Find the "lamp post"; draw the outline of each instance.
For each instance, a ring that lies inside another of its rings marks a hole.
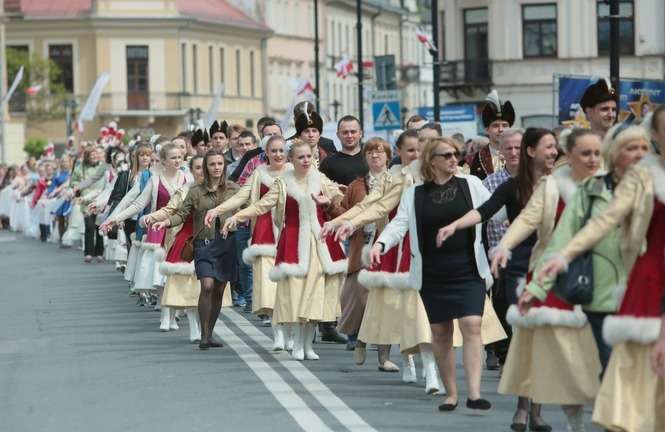
[[[341,103],[337,100],[335,98],[331,104],[331,105],[333,108],[334,121],[336,122],[338,119],[338,110],[341,105]]]
[[[430,51],[432,56],[433,64],[433,107],[434,121],[440,121],[440,94],[439,90],[440,74],[440,69],[439,50],[438,43],[439,39],[438,32],[438,0],[431,0],[431,9],[432,41],[436,48]]]
[[[319,56],[320,42],[319,37],[318,8],[319,0],[314,0],[314,27],[315,39],[314,43],[315,63],[315,89],[314,91],[316,99],[315,100],[315,104],[317,112],[320,112],[320,75]]]
[[[620,15],[619,0],[609,0],[609,18],[610,42],[609,46],[610,68],[610,79],[612,86],[616,93],[617,102],[619,99],[620,63],[620,34],[619,21]]]
[[[360,121],[361,128],[364,129],[364,117],[363,72],[362,49],[362,0],[356,0],[356,17],[357,21],[356,25],[357,31],[357,62],[358,70],[357,74],[358,80],[358,103],[359,113],[358,117]]]

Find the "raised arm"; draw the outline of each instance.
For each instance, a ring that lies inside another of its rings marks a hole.
[[[547,181],[544,177],[539,183],[536,189],[525,207],[514,221],[510,225],[506,233],[500,242],[498,247],[510,251],[520,244],[534,232],[537,230],[539,225],[543,222],[546,193],[546,187]]]
[[[188,192],[184,200],[177,208],[173,209],[173,214],[169,215],[163,222],[168,221],[168,226],[174,227],[183,224],[191,212],[194,206],[194,200],[193,195],[194,187],[188,191]]]
[[[405,192],[401,198],[397,212],[394,218],[386,226],[381,233],[370,252],[370,261],[372,265],[380,263],[380,255],[384,253],[397,244],[402,241],[409,229],[409,223],[410,209],[413,204],[414,195],[413,192],[414,187],[412,186],[410,191]]]
[[[128,219],[135,215],[139,213],[149,205],[152,197],[152,188],[153,182],[149,181],[146,185],[142,192],[132,201],[128,204],[126,208],[118,212],[114,215],[112,215],[112,220],[116,222]]]
[[[150,223],[160,222],[166,220],[171,216],[175,214],[177,210],[182,204],[184,200],[184,194],[183,189],[178,189],[180,190],[176,191],[167,204],[167,205],[156,211],[146,215],[144,219],[147,224]]]

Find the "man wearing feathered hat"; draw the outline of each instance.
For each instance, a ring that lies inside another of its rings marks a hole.
[[[204,129],[196,129],[193,134],[191,138],[191,143],[192,147],[196,149],[197,155],[201,156],[205,156],[205,154],[208,150],[210,141],[208,131]]]
[[[329,155],[338,152],[332,140],[328,138],[321,136],[320,135],[322,133],[323,125],[323,121],[320,116],[316,112],[315,106],[310,102],[304,101],[295,105],[293,113],[295,122],[301,114],[307,114],[311,116],[313,112],[320,119],[321,119],[320,128],[318,129],[320,138],[319,137],[318,146],[322,149]],[[301,134],[297,133],[295,136],[299,136]],[[296,128],[297,130],[297,123]]]
[[[489,139],[489,145],[483,147],[477,152],[468,156],[464,169],[472,175],[476,176],[482,180],[491,174],[503,168],[504,164],[503,158],[500,154],[500,146],[499,142],[502,132],[512,126],[515,120],[515,111],[510,101],[500,102],[497,90],[492,90],[486,98],[486,104],[482,112],[482,119],[486,133]]]
[[[615,124],[617,117],[617,94],[607,79],[603,78],[588,86],[580,100],[580,105],[586,116],[589,122],[591,130],[603,138],[609,129]]]
[[[312,153],[315,164],[318,167],[325,158],[332,153],[322,147],[321,142],[322,139],[321,134],[323,127],[323,121],[319,114],[313,111],[311,113],[305,112],[298,114],[295,118],[296,133],[287,139],[291,140],[295,138],[299,138],[308,143],[312,149]]]
[[[210,127],[209,131],[209,135],[211,142],[211,147],[224,153],[228,150],[228,145],[229,141],[227,135],[227,131],[228,125],[226,121],[218,122],[216,119]]]

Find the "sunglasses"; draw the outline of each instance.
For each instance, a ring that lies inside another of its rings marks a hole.
[[[459,150],[454,152],[438,153],[434,153],[432,154],[432,158],[437,157],[442,157],[446,160],[450,160],[453,156],[454,157],[459,160],[460,154]]]

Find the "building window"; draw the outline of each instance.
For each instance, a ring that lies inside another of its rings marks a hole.
[[[73,49],[71,44],[64,44],[60,45],[49,45],[49,59],[59,68],[59,75],[56,77],[51,77],[51,84],[61,84],[67,92],[74,93],[73,61]]]
[[[252,97],[256,97],[255,80],[255,53],[252,51],[250,51],[250,73],[249,71],[250,77],[250,93]]]
[[[619,44],[620,54],[627,55],[633,55],[635,50],[634,35],[634,2],[631,0],[620,0],[619,3]],[[609,55],[610,36],[609,13],[609,6],[606,2],[601,0],[597,5],[597,26],[598,56],[605,56]]]
[[[224,48],[220,48],[220,82],[223,84],[225,81],[225,50]]]
[[[490,76],[488,44],[488,8],[464,9],[464,50],[465,54],[464,75],[464,81],[471,83],[485,83],[490,80]]]
[[[209,88],[210,94],[214,92],[214,77],[213,56],[213,47],[209,46],[208,54],[209,58]]]
[[[193,73],[192,71],[193,79],[193,94],[197,94],[198,92],[198,82],[197,53],[197,45],[192,45],[192,65]]]
[[[557,57],[557,11],[556,4],[540,4],[538,5],[524,5],[522,9],[523,27],[523,53],[524,57]]]
[[[236,56],[236,95],[239,96],[241,95],[241,54],[239,49],[236,49],[235,58]]]
[[[149,51],[148,46],[126,46],[127,96],[127,108],[130,110],[145,110],[149,109],[149,76],[148,72],[149,58]]]
[[[181,64],[182,86],[182,92],[185,93],[187,92],[187,63],[186,48],[186,44],[182,42],[181,47]]]

